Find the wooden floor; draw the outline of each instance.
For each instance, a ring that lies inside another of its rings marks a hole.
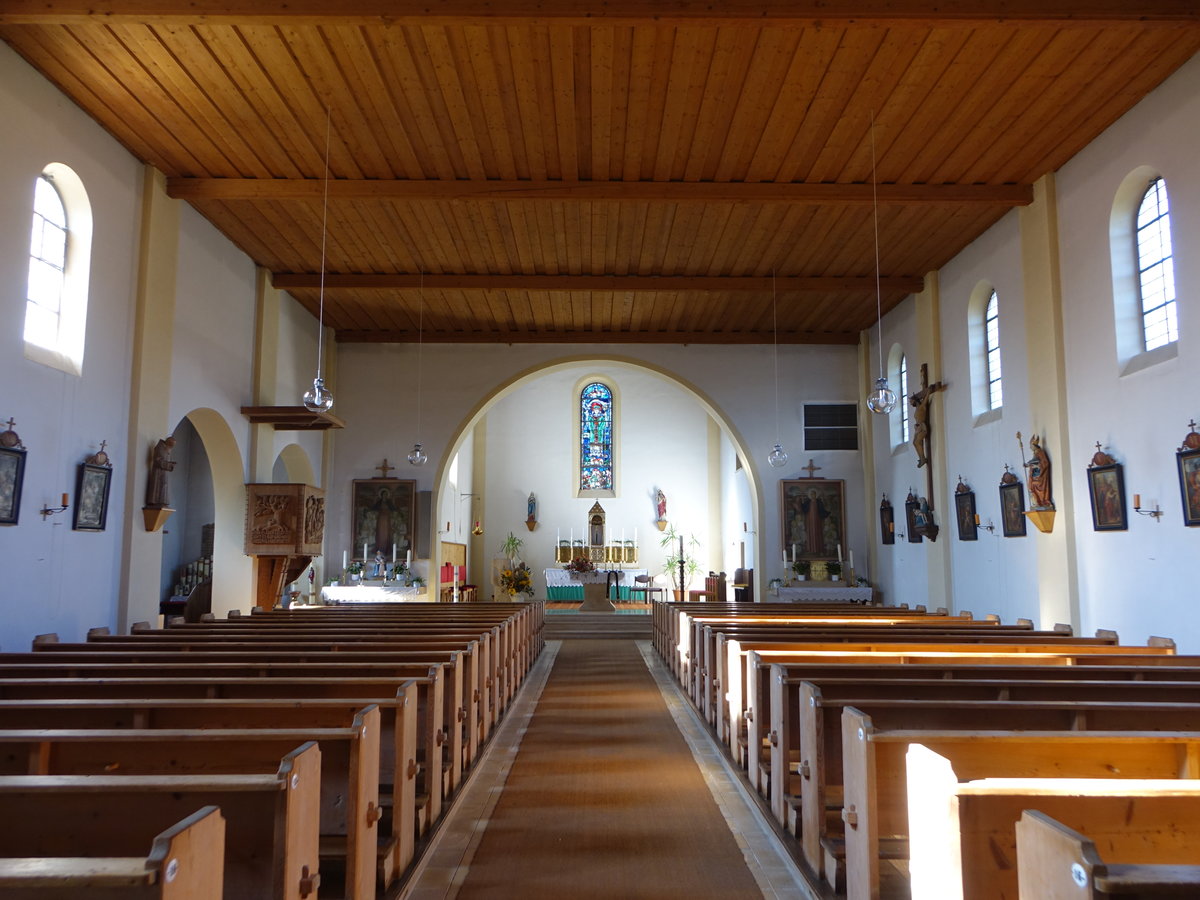
[[[808,897],[801,877],[751,800],[644,641],[578,639],[550,643],[467,788],[402,894],[416,898],[577,897],[581,898],[638,897]]]

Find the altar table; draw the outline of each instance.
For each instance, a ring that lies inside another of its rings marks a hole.
[[[404,586],[396,582],[380,583],[342,586],[344,585],[329,585],[321,588],[320,596],[322,604],[331,605],[347,603],[414,602],[427,601],[427,596],[424,587]]]
[[[839,602],[865,604],[872,603],[873,591],[871,587],[842,585],[838,586],[831,583],[812,583],[775,588],[778,602],[811,603],[834,603]]]
[[[582,601],[584,597],[583,583],[607,584],[609,570],[604,570],[583,574],[574,574],[562,568],[548,568],[543,571],[547,587],[546,599],[554,601]],[[635,577],[648,574],[646,569],[620,569],[611,571],[619,577],[615,599],[624,600],[631,600],[630,588],[634,586]]]

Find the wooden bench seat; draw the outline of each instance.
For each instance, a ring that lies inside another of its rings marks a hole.
[[[345,898],[373,898],[379,841],[379,708],[373,705],[360,711],[345,728],[257,729],[74,729],[0,730],[0,775],[190,775],[269,774],[277,771],[279,760],[295,747],[315,740],[321,749],[320,833],[323,847],[333,848],[338,869],[345,874]],[[395,856],[394,838],[381,843]]]
[[[8,900],[52,900],[57,897],[86,896],[107,900],[222,900],[226,824],[217,807],[209,805],[202,808],[154,836],[148,855],[99,857],[49,856],[0,858],[0,894]],[[125,853],[133,853],[139,848],[132,840]]]
[[[1194,851],[1183,855],[1184,862],[1175,861],[1174,854],[1164,854],[1152,862],[1120,863],[1106,860],[1133,858],[1131,854],[1100,853],[1092,839],[1036,810],[1025,810],[1016,824],[1016,834],[1019,890],[1021,898],[1079,898],[1085,900],[1124,897],[1132,899],[1165,896],[1200,896],[1200,859]],[[1144,858],[1145,850],[1138,847],[1137,858]]]
[[[912,744],[908,752],[909,794],[922,796],[922,818],[911,827],[910,856],[913,896],[936,896],[950,900],[994,900],[1019,896],[1016,826],[1026,810],[1035,810],[1073,830],[1089,836],[1111,858],[1133,863],[1197,863],[1200,844],[1200,779],[1140,779],[997,777],[960,782],[949,761],[919,744]],[[1088,896],[1077,886],[1075,896]],[[1054,896],[1035,892],[1036,897]]]
[[[283,758],[275,775],[210,775],[137,776],[103,775],[61,776],[0,776],[0,845],[10,857],[77,856],[81,853],[105,857],[127,854],[131,844],[149,845],[160,831],[205,806],[218,806],[225,821],[224,866],[224,897],[300,900],[315,896],[319,884],[318,835],[320,784],[320,753],[315,743],[306,743]]]

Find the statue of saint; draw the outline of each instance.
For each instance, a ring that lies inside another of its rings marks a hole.
[[[176,463],[171,457],[171,452],[176,443],[173,435],[158,441],[154,449],[148,478],[145,507],[150,508],[166,508],[170,506],[168,475],[175,467]]]
[[[666,521],[666,498],[664,492],[660,489],[656,489],[656,505],[657,521]]]
[[[914,407],[912,443],[917,454],[919,468],[928,464],[930,460],[930,449],[931,433],[929,417],[930,413],[930,401],[933,394],[944,389],[945,385],[941,381],[929,385],[927,364],[922,364],[921,369],[922,389],[910,396],[910,403]]]
[[[528,498],[527,505],[527,522],[532,523],[536,523],[536,499],[534,493],[531,492]]]
[[[1029,490],[1032,503],[1031,508],[1035,510],[1044,509],[1053,509],[1051,485],[1051,465],[1048,455],[1042,446],[1039,436],[1035,434],[1030,437],[1030,449],[1033,457],[1026,463],[1029,475]]]

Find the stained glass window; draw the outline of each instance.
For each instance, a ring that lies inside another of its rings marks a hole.
[[[613,398],[611,389],[603,383],[596,382],[585,385],[580,396],[580,491],[614,490],[613,442]]]

